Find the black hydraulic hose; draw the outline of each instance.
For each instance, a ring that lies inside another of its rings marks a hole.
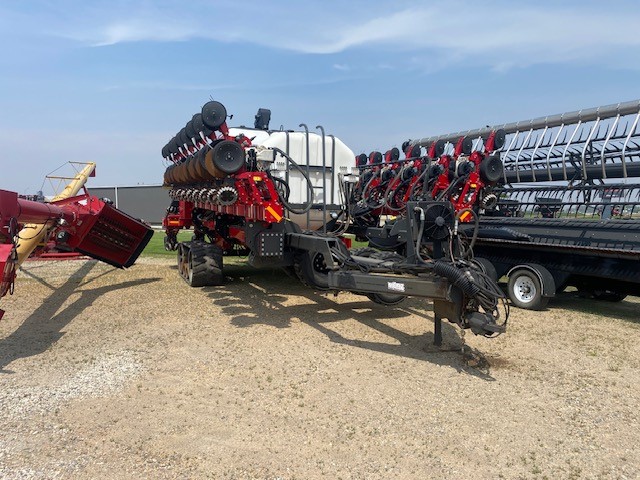
[[[292,206],[287,200],[283,199],[279,192],[278,193],[280,200],[283,204],[286,209],[292,213],[297,214],[305,214],[312,208],[313,204],[313,186],[309,177],[305,171],[287,154],[279,148],[273,148],[273,151],[277,152],[285,158],[294,168],[298,170],[305,179],[307,186],[308,195],[309,200],[305,206],[301,209],[297,209]]]
[[[432,164],[430,160],[425,166],[424,171],[420,175],[415,183],[411,187],[408,198],[411,200],[414,199],[413,195],[417,185],[418,185],[422,179],[422,190],[423,190],[422,194],[423,198],[429,187],[430,177],[430,171]]]
[[[419,222],[420,220],[420,225],[415,246],[415,253],[417,257],[420,262],[425,263],[420,254],[420,249],[424,230],[425,218],[426,220],[424,210],[420,207],[416,207],[415,210],[416,214],[419,210],[420,214],[418,218]]]
[[[411,187],[409,193],[409,200],[413,199],[413,195],[417,185],[418,185],[423,178],[423,177],[427,177],[426,178],[423,182],[423,191],[425,185],[428,185],[428,169],[429,171],[428,167],[418,178]]]
[[[372,172],[372,176],[371,177],[364,187],[362,193],[362,199],[368,207],[373,208],[378,208],[384,206],[384,200],[383,198],[383,203],[380,205],[376,205],[372,206],[370,203],[368,198],[365,198],[365,194],[373,180],[379,175],[382,181],[382,169],[380,169],[380,170],[376,172]]]
[[[463,176],[465,177],[459,177],[454,180],[448,187],[439,194],[435,200],[440,201],[448,195],[453,189],[456,186],[462,181],[466,181],[467,177],[468,176]]]
[[[393,179],[390,180],[388,186],[385,191],[384,197],[387,208],[393,212],[398,212],[404,209],[404,206],[394,207],[391,204],[394,202],[388,202],[389,196],[391,192],[394,185]],[[408,168],[413,168],[406,165],[404,165],[397,174],[395,178],[399,178],[400,182],[395,186],[395,191],[399,190],[408,181],[402,180],[403,172]]]
[[[448,262],[441,260],[434,262],[433,269],[434,273],[447,279],[454,285],[461,289],[467,297],[474,298],[480,293],[480,288],[470,277],[466,275],[465,271]]]
[[[350,209],[349,202],[347,198],[347,194],[345,188],[345,183],[342,178],[342,174],[338,174],[339,190],[341,196],[341,200],[344,200],[344,207],[343,211],[345,216],[342,227],[329,233],[330,235],[335,236],[339,236],[345,233],[348,229],[350,225],[351,219],[351,214]],[[336,217],[336,219],[340,217]],[[332,177],[333,179],[333,172]]]
[[[506,327],[509,315],[509,305],[505,300],[505,296],[496,283],[489,278],[486,274],[478,270],[471,270],[468,268],[461,268],[458,265],[441,260],[433,263],[433,272],[438,275],[444,277],[461,290],[465,296],[475,300],[478,304],[486,313],[495,315],[495,319],[499,318],[498,304],[502,301],[505,315],[502,326]]]
[[[284,198],[282,198],[280,190],[277,189],[279,197],[281,201],[285,200],[288,201],[290,194],[290,187],[288,183],[283,179],[272,175],[268,171],[268,176],[277,184],[281,184],[285,191],[284,194]]]
[[[469,213],[473,215],[475,221],[474,226],[472,237],[468,248],[460,252],[460,256],[463,258],[469,258],[472,253],[474,247],[478,236],[479,226],[479,216],[472,208],[466,208],[461,210],[456,213],[456,223],[459,219],[463,213]]]

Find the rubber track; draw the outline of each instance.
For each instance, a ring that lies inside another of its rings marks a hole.
[[[190,248],[192,259],[192,279],[190,283],[191,287],[214,286],[224,285],[224,276],[222,270],[223,261],[221,249],[215,245],[200,241],[191,241]]]

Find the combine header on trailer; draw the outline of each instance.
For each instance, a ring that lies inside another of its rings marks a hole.
[[[225,255],[247,254],[252,266],[284,267],[313,289],[329,291],[348,291],[364,295],[378,303],[393,305],[410,295],[433,298],[436,330],[435,343],[441,343],[441,319],[445,318],[476,333],[490,337],[505,332],[508,313],[502,292],[477,264],[466,261],[459,248],[464,242],[457,235],[457,219],[467,207],[465,200],[454,204],[453,199],[473,198],[472,203],[485,197],[485,183],[496,181],[481,172],[497,168],[494,161],[489,167],[484,158],[491,158],[491,151],[478,152],[469,168],[482,177],[467,189],[459,182],[435,198],[395,202],[393,208],[405,211],[405,221],[396,222],[393,233],[408,243],[404,256],[368,248],[351,251],[347,248],[348,240],[341,236],[351,225],[353,209],[348,200],[353,198],[354,185],[360,185],[360,198],[375,189],[379,204],[365,206],[369,212],[384,208],[388,194],[397,187],[390,184],[386,173],[395,165],[393,178],[402,178],[409,169],[422,172],[422,166],[416,157],[399,162],[395,151],[389,154],[385,166],[378,157],[370,168],[376,184],[370,179],[365,187],[353,165],[354,153],[333,135],[325,135],[323,127],[316,127],[320,133],[313,133],[302,123],[302,131],[269,130],[270,110],[259,109],[254,128],[228,128],[226,108],[218,102],[207,103],[161,151],[168,166],[164,175],[164,182],[173,200],[164,219],[165,248],[177,250],[179,272],[190,286],[219,285],[224,282],[223,259]],[[192,227],[194,231],[193,241],[180,243],[176,240],[179,229]]]
[[[409,143],[414,147],[428,148],[443,142],[451,147],[463,137],[480,146],[495,130],[505,133],[504,146],[498,147],[504,166],[499,183],[492,192],[496,197],[496,205],[478,205],[478,212],[482,214],[474,250],[479,259],[495,277],[509,276],[508,292],[514,304],[524,308],[542,308],[548,299],[568,286],[576,286],[583,295],[617,302],[629,294],[640,295],[640,128],[640,100],[473,130],[425,138]]]
[[[452,143],[463,137],[475,142],[481,141],[497,129],[502,130],[506,136],[501,152],[504,168],[503,180],[505,184],[528,182],[539,182],[560,181],[569,182],[640,177],[640,153],[639,149],[640,133],[637,128],[640,120],[640,100],[560,114],[469,131],[424,138],[411,142],[412,145],[428,146],[438,142]]]

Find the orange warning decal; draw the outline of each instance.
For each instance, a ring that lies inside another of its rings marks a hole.
[[[279,222],[282,218],[282,216],[277,213],[271,206],[267,206],[266,209],[266,211],[272,215],[276,220],[276,222]]]

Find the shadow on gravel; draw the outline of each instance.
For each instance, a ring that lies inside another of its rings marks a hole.
[[[0,340],[0,373],[13,373],[5,368],[15,360],[40,354],[44,352],[64,335],[63,328],[92,305],[94,301],[106,292],[127,288],[154,282],[161,280],[160,278],[147,278],[134,281],[129,281],[114,285],[107,285],[92,289],[85,289],[86,285],[107,274],[113,272],[115,268],[84,281],[97,262],[93,261],[87,261],[69,277],[64,284],[57,288],[50,285],[44,280],[30,272],[26,274],[52,290],[51,295],[13,332],[8,336]],[[67,299],[75,293],[79,293],[79,298],[59,312],[58,311]]]
[[[379,305],[362,296],[362,301],[336,303],[332,298],[313,291],[280,270],[257,270],[247,266],[233,266],[225,269],[227,284],[222,287],[208,287],[203,290],[231,319],[231,323],[241,329],[258,324],[287,329],[293,321],[298,320],[323,334],[332,342],[403,357],[428,361],[437,365],[448,366],[465,373],[490,381],[495,380],[489,373],[489,363],[481,352],[465,347],[464,351],[457,327],[443,321],[443,347],[433,346],[433,331],[413,336],[378,319],[388,320],[406,318],[409,314],[423,317],[427,325],[432,326],[433,317],[423,313],[422,309],[430,309],[425,300],[409,299],[396,307]],[[397,342],[389,343],[347,338],[331,327],[333,323],[352,319],[393,339]],[[287,305],[291,295],[297,296],[296,304]],[[422,303],[420,311],[414,307],[418,302]]]
[[[635,323],[640,323],[640,303],[637,297],[630,297],[620,302],[613,302],[584,298],[580,297],[577,292],[565,292],[558,295],[550,301],[549,308],[553,309],[555,307],[578,312],[587,313],[610,318],[615,318]]]

